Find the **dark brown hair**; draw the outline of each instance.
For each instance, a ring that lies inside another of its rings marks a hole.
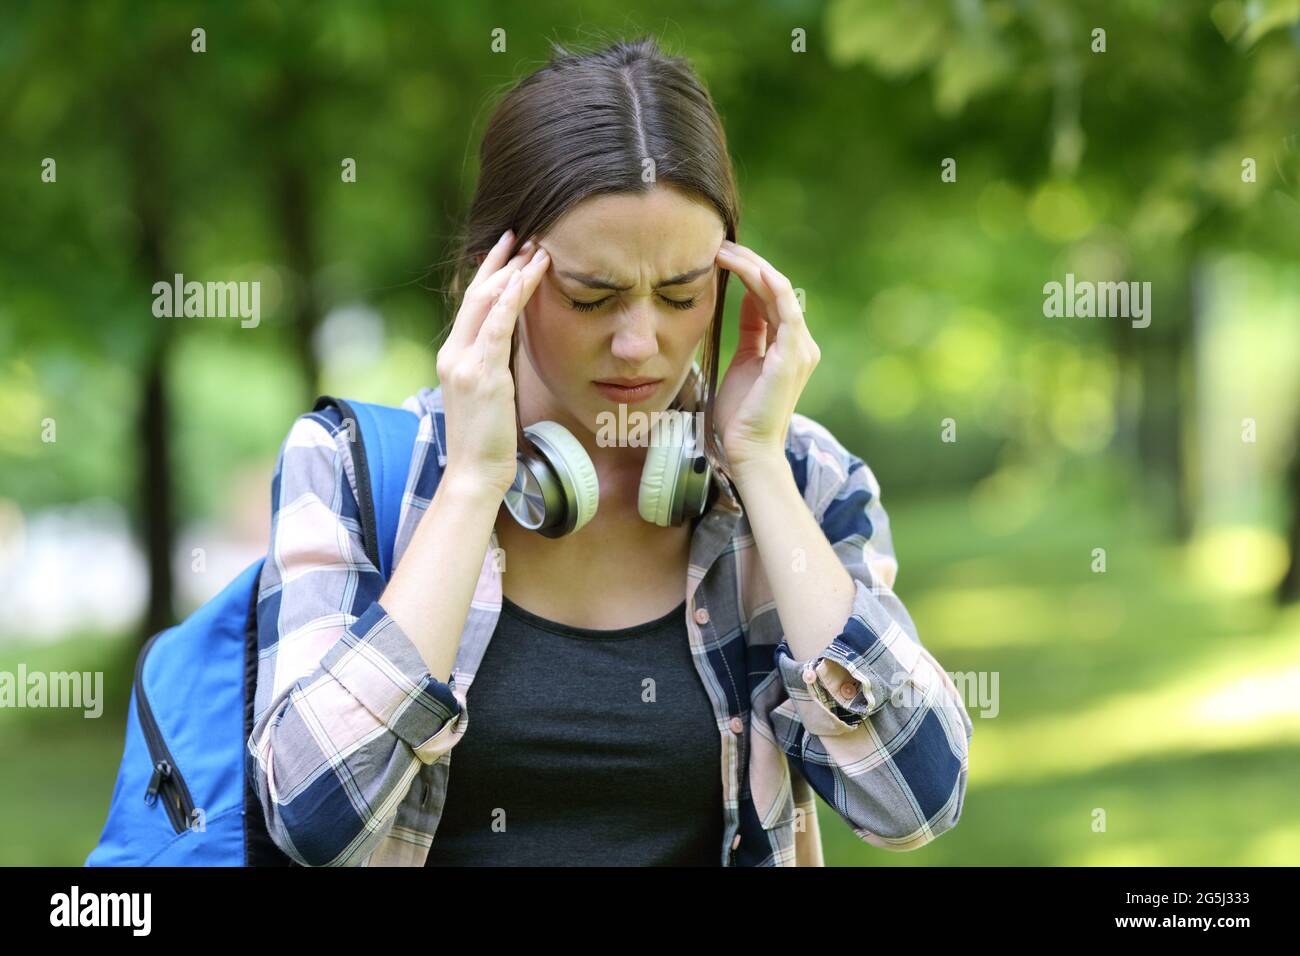
[[[554,43],[549,62],[514,85],[496,106],[481,141],[478,183],[452,266],[448,321],[454,321],[463,293],[480,261],[507,229],[515,231],[514,255],[529,237],[541,236],[581,200],[601,194],[648,192],[657,185],[669,185],[715,209],[725,225],[726,237],[735,242],[739,216],[739,202],[723,126],[710,96],[684,58],[664,54],[651,36],[631,41],[618,41],[598,50],[573,53]],[[707,334],[703,366],[705,452],[714,469],[732,481],[713,423],[727,271],[720,269],[715,309]],[[646,159],[653,160],[653,179],[642,178]]]

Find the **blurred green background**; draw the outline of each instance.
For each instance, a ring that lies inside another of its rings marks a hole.
[[[1300,861],[1300,163],[1300,1],[1030,3],[990,0],[531,3],[6,3],[0,38],[0,591],[0,670],[104,670],[105,712],[95,721],[61,710],[0,710],[0,864],[80,864],[100,834],[119,759],[133,661],[144,637],[194,608],[267,547],[271,469],[288,425],[321,392],[393,403],[432,383],[451,243],[473,192],[478,138],[497,95],[545,61],[551,39],[584,47],[650,32],[694,64],[723,116],[742,195],[741,238],[801,287],[822,360],[798,405],[869,462],[880,480],[901,567],[897,589],[944,668],[996,680],[996,702],[967,701],[975,727],[966,807],[957,829],[917,852],[895,855],[861,844],[824,803],[820,814],[828,864],[1294,864]],[[172,277],[262,282],[261,321],[154,317],[152,283]],[[1151,282],[1151,322],[1044,316],[1044,284],[1077,279]]]

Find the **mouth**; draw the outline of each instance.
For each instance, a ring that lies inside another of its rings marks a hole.
[[[596,381],[592,383],[600,392],[612,401],[623,403],[631,403],[643,401],[654,395],[662,384],[663,379],[632,380],[635,384],[630,385],[613,382],[604,382]]]

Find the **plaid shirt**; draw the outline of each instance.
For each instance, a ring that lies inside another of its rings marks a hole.
[[[737,491],[724,480],[693,533],[685,585],[686,623],[694,662],[714,708],[720,742],[724,825],[719,865],[823,865],[814,791],[869,844],[894,851],[918,848],[956,824],[964,801],[972,724],[955,684],[921,643],[908,612],[891,588],[898,568],[873,472],[818,423],[795,412],[787,434],[786,454],[802,496],[857,585],[852,610],[840,633],[814,659],[794,660]],[[363,550],[349,428],[332,408],[299,416],[281,447],[273,483],[271,544],[258,589],[259,649],[253,729],[247,744],[254,763],[255,785],[273,841],[301,865],[423,865],[444,805],[454,747],[469,727],[468,693],[501,611],[501,578],[493,559],[498,537],[493,530],[448,683],[433,678],[416,647],[377,601],[387,584]],[[421,417],[394,548],[395,567],[430,503],[446,460],[442,390],[425,387],[402,404]],[[696,363],[681,395],[688,410],[700,408],[702,377]]]

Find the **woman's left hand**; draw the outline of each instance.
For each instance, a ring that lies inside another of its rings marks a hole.
[[[820,357],[820,350],[808,331],[800,305],[789,280],[751,249],[724,239],[715,261],[723,268],[737,274],[747,289],[741,305],[738,346],[719,387],[716,403],[716,424],[728,461],[736,470],[753,462],[784,458],[785,437],[795,405]]]

